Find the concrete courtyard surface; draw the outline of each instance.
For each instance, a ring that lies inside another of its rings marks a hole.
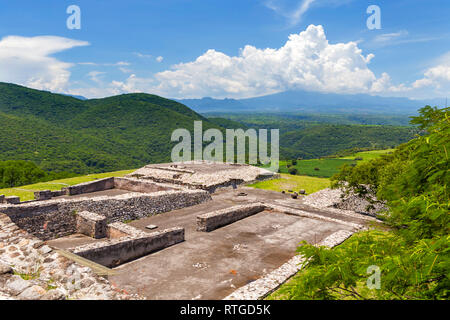
[[[236,289],[253,281],[281,266],[296,254],[296,249],[300,241],[305,240],[311,243],[317,243],[338,230],[350,230],[350,227],[336,223],[288,215],[274,211],[264,211],[208,233],[196,231],[196,216],[205,213],[253,200],[250,194],[246,197],[236,197],[237,191],[221,191],[213,196],[213,201],[135,221],[129,224],[144,231],[147,225],[157,225],[159,230],[177,226],[185,228],[186,241],[134,261],[115,268],[116,274],[108,278],[111,282],[127,292],[140,294],[150,299],[221,299],[232,293]],[[279,194],[271,193],[277,199]]]

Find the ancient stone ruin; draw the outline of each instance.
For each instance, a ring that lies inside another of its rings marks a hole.
[[[295,250],[301,240],[332,246],[340,243],[374,218],[359,215],[354,212],[308,205],[305,196],[299,195],[299,199],[291,199],[288,195],[245,187],[247,183],[273,178],[278,176],[266,170],[246,165],[199,162],[148,165],[123,178],[106,178],[53,191],[36,191],[34,201],[21,202],[17,197],[0,197],[0,299],[239,299],[243,298],[260,299],[300,269]]]

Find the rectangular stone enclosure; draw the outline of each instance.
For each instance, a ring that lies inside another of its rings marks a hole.
[[[158,232],[150,233],[144,236],[131,236],[99,242],[75,248],[73,253],[107,267],[113,268],[125,263],[129,262],[154,252],[168,247],[184,241],[185,237],[185,229],[176,227]]]

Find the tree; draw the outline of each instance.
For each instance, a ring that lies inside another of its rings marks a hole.
[[[344,167],[340,173],[333,177],[335,187],[342,187],[348,192],[355,192],[361,196],[376,195],[379,200],[386,201],[389,209],[383,216],[389,230],[377,228],[354,235],[342,245],[333,249],[318,247],[304,243],[297,249],[308,261],[305,269],[296,277],[295,284],[286,289],[290,298],[307,299],[448,299],[450,284],[449,228],[450,224],[449,214],[450,210],[448,188],[450,180],[449,169],[450,129],[449,108],[439,109],[428,106],[420,110],[420,115],[411,121],[427,133],[399,147],[391,154],[355,167]],[[381,270],[381,286],[379,290],[372,290],[366,286],[368,267],[375,266]]]

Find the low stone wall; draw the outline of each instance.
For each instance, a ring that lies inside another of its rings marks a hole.
[[[106,217],[91,212],[85,211],[77,213],[76,219],[77,225],[77,233],[83,234],[93,238],[98,239],[105,238],[107,235],[107,230]]]
[[[72,252],[82,257],[108,267],[116,267],[122,264],[139,258],[154,252],[168,247],[178,243],[184,241],[185,235],[184,228],[172,228],[166,230],[150,233],[144,236],[131,236],[99,242],[79,247],[72,249]]]
[[[133,192],[148,193],[171,190],[179,190],[184,188],[177,186],[146,181],[136,179],[116,177],[112,177],[84,183],[68,187],[64,187],[59,191],[44,190],[34,192],[34,197],[36,201],[50,200],[52,198],[67,195],[78,195],[82,194],[102,191],[116,188],[119,189]],[[0,203],[3,202],[0,195]]]
[[[51,194],[52,197],[57,197],[67,195],[66,191],[64,190],[57,191],[59,190],[55,191],[52,191]]]
[[[124,190],[135,192],[147,193],[151,193],[160,191],[173,190],[178,190],[181,188],[172,186],[160,184],[148,181],[144,181],[137,179],[123,178],[117,177],[119,178],[114,178],[114,188]]]
[[[52,199],[53,195],[52,191],[48,190],[43,190],[45,191],[38,191],[34,192],[34,196],[35,200],[40,201]]]
[[[114,177],[109,178],[101,179],[90,182],[83,183],[76,185],[64,188],[62,190],[67,192],[67,195],[75,195],[100,191],[112,189],[114,188]]]
[[[20,197],[14,196],[4,197],[4,202],[8,204],[19,204],[20,202]]]
[[[209,232],[221,227],[232,223],[265,210],[265,206],[259,202],[254,204],[234,206],[234,207],[224,209],[197,216],[197,231]]]
[[[5,213],[21,228],[32,234],[42,240],[48,240],[70,235],[76,233],[76,217],[78,212],[85,211],[95,212],[107,218],[107,223],[120,222],[127,220],[136,220],[149,216],[199,204],[212,199],[208,192],[200,190],[185,190],[183,191],[163,191],[150,194],[132,193],[109,197],[108,196],[92,198],[62,199],[58,199],[34,202],[16,205],[0,205],[0,213]]]

